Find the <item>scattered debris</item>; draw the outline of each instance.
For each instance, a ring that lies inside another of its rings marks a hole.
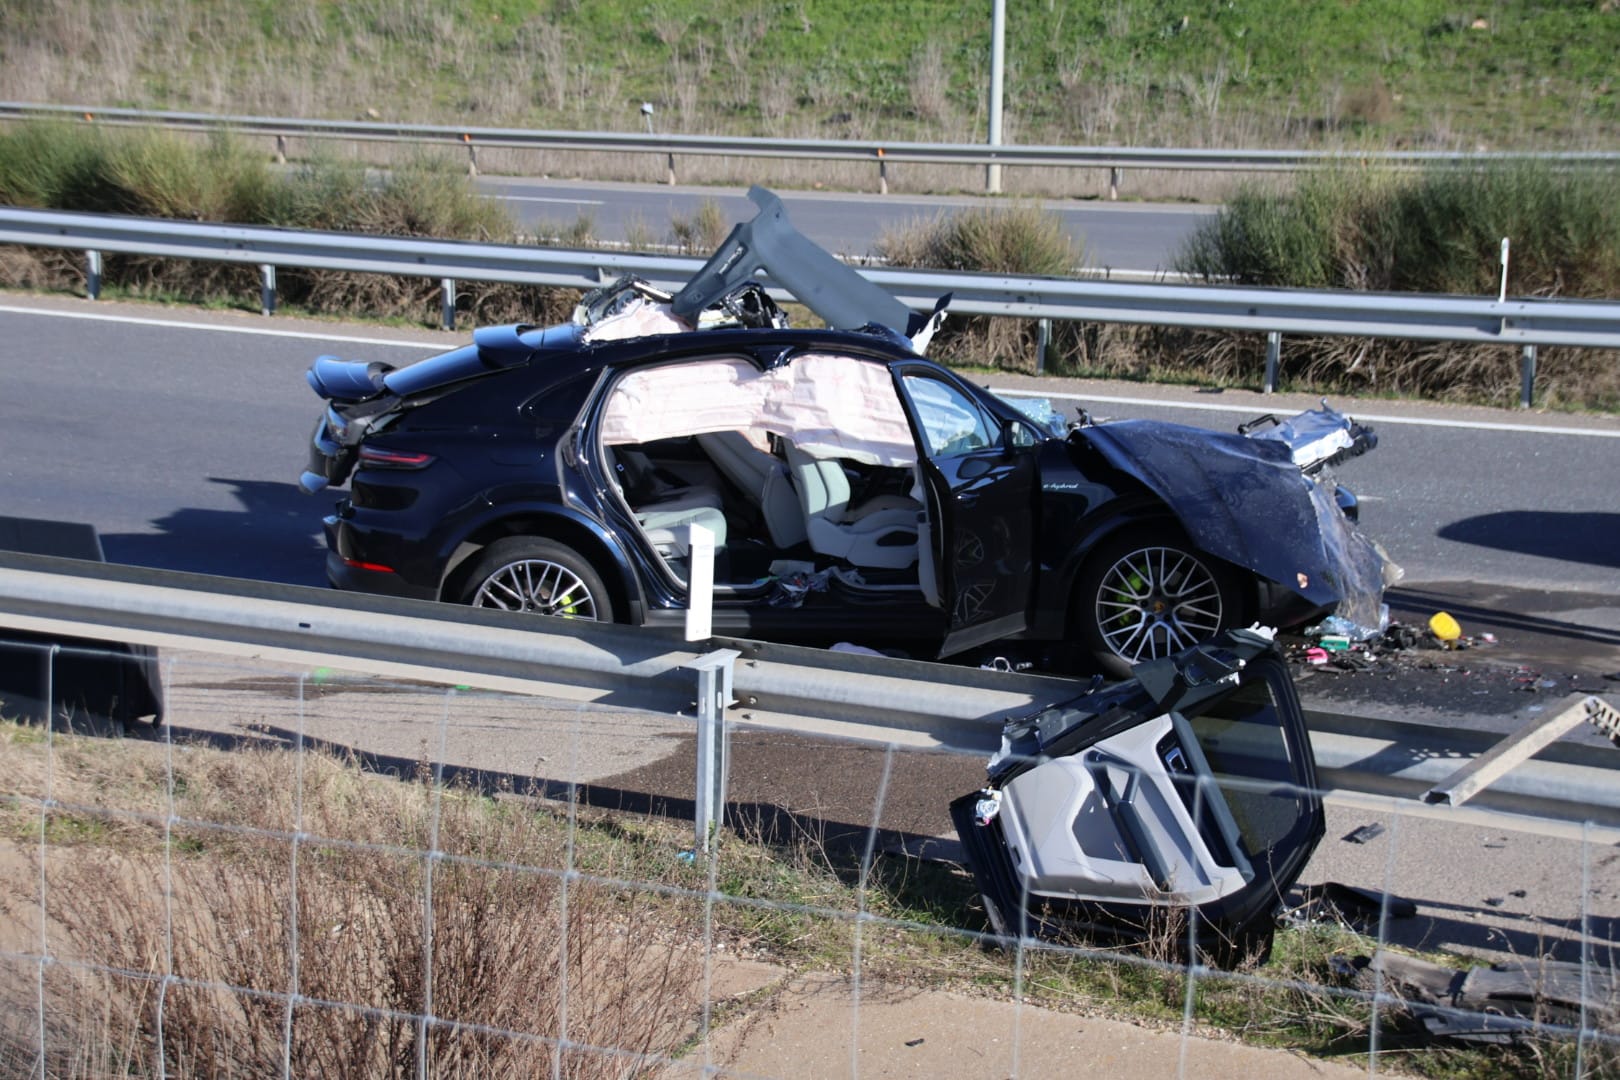
[[[1381,891],[1350,886],[1337,882],[1325,882],[1319,885],[1304,886],[1298,890],[1297,901],[1283,917],[1291,922],[1334,922],[1358,931],[1376,923],[1387,913],[1390,918],[1403,919],[1416,917],[1417,903]]]
[[[907,1047],[915,1047],[924,1044],[925,1038],[920,1037],[915,1039],[906,1041],[904,1045]]]
[[[1342,838],[1345,841],[1357,844],[1363,844],[1385,833],[1385,827],[1379,823],[1369,823],[1356,828]]]
[[[1619,983],[1611,970],[1540,958],[1523,963],[1502,963],[1459,970],[1380,950],[1374,957],[1334,958],[1334,972],[1354,972],[1348,976],[1363,992],[1393,994],[1403,1000],[1406,1012],[1420,1022],[1429,1036],[1465,1042],[1503,1044],[1531,1034],[1538,1023],[1551,1023],[1598,1028],[1616,1020]]]

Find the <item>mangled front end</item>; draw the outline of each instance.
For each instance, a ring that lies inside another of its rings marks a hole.
[[[1268,416],[1229,434],[1158,421],[1124,420],[1077,427],[1069,437],[1086,442],[1117,469],[1136,478],[1163,501],[1198,547],[1261,578],[1264,587],[1257,615],[1266,624],[1290,627],[1333,613],[1370,635],[1379,632],[1388,621],[1382,591],[1401,574],[1379,546],[1356,528],[1354,497],[1335,482],[1330,467],[1377,445],[1371,431],[1324,406],[1281,422]]]
[[[1305,866],[1325,829],[1308,735],[1286,666],[1268,635],[1238,630],[1168,658],[1139,665],[1133,679],[1007,724],[1001,750],[990,762],[987,788],[954,801],[951,810],[994,931],[1005,938],[1082,936],[1095,940],[1160,941],[1176,952],[1190,942],[1213,962],[1230,965],[1268,952],[1278,904]]]

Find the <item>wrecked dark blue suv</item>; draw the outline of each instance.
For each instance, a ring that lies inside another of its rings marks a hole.
[[[1386,561],[1353,525],[1354,501],[1322,468],[1372,446],[1372,433],[1325,408],[1246,434],[1224,434],[1153,421],[1065,422],[1035,405],[1001,399],[920,355],[945,309],[919,316],[795,232],[775,195],[754,188],[759,215],[737,228],[687,287],[672,295],[630,278],[586,296],[569,325],[481,328],[470,345],[404,367],[320,357],[307,379],[325,403],[301,485],[310,493],[349,484],[326,523],[329,579],[344,588],[647,625],[681,620],[686,606],[690,525],[715,537],[716,632],[805,643],[850,642],[948,655],[1012,637],[1074,644],[1113,673],[1254,621],[1289,627],[1336,610],[1358,625],[1377,625]],[[757,279],[761,270],[836,328],[792,329]]]

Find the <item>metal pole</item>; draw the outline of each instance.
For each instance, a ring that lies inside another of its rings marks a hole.
[[[456,302],[456,280],[451,278],[442,278],[441,283],[441,325],[446,330],[453,330],[455,326]]]
[[[1263,393],[1269,394],[1276,392],[1280,362],[1280,344],[1281,336],[1280,332],[1272,331],[1267,336],[1266,367],[1263,388]]]
[[[261,264],[259,268],[261,276],[261,313],[266,316],[274,314],[277,300],[276,269],[273,264]]]
[[[1051,320],[1043,318],[1037,321],[1037,348],[1035,368],[1035,375],[1043,375],[1045,371],[1046,360],[1051,334]]]
[[[706,640],[712,636],[712,622],[715,540],[715,534],[704,526],[694,523],[688,526],[688,604],[685,628],[685,639],[689,641]]]
[[[86,253],[86,286],[88,299],[97,300],[101,290],[103,269],[102,254],[96,250],[90,250]]]
[[[990,70],[989,127],[988,143],[992,148],[1002,145],[1002,121],[1005,33],[1005,0],[993,0],[992,13],[992,36]],[[987,193],[998,195],[1001,191],[1001,165],[991,163],[987,168]]]
[[[1523,346],[1521,362],[1521,394],[1520,407],[1525,409],[1532,408],[1537,362],[1537,345],[1532,344]]]
[[[698,672],[698,736],[694,809],[695,849],[704,852],[710,851],[723,817],[727,787],[729,734],[725,724],[724,710],[732,703],[734,665],[741,653],[732,649],[720,649],[699,658],[687,667]]]

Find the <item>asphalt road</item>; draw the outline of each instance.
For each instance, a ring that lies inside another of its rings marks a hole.
[[[323,584],[319,521],[330,501],[301,495],[294,484],[319,407],[301,378],[311,359],[322,351],[401,363],[462,341],[461,336],[76,301],[12,296],[0,303],[0,505],[7,514],[91,522],[100,530],[108,559],[124,563],[311,585]],[[1620,475],[1620,421],[1380,402],[1355,411],[1376,423],[1382,439],[1377,451],[1342,468],[1342,479],[1364,498],[1363,525],[1408,571],[1401,593],[1419,614],[1443,605],[1464,608],[1469,630],[1504,622],[1526,632],[1544,632],[1552,649],[1588,650],[1587,671],[1620,669],[1620,510],[1614,506],[1614,476]],[[1065,407],[1082,401],[1097,414],[1154,416],[1225,429],[1257,413],[1306,407],[1310,400],[1112,384],[998,380],[999,384],[1050,394]]]
[[[506,204],[516,219],[529,231],[544,234],[564,231],[581,217],[589,217],[597,238],[622,241],[629,226],[645,229],[656,241],[667,237],[673,217],[690,218],[707,199],[717,203],[729,221],[747,220],[756,211],[741,188],[677,187],[600,182],[486,178],[479,186]],[[1048,199],[1040,205],[1060,218],[1085,267],[1143,276],[1173,269],[1175,252],[1198,225],[1218,212],[1216,207],[1184,204],[1111,203]],[[972,196],[879,195],[824,192],[781,192],[795,227],[825,248],[849,256],[874,255],[877,239],[887,230],[976,206],[1006,204]]]

